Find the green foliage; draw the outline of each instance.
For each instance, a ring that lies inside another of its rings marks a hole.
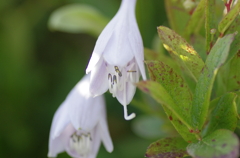
[[[190,90],[185,82],[182,77],[175,72],[172,68],[162,62],[156,61],[147,61],[146,63],[148,68],[150,77],[152,81],[141,81],[136,85],[145,92],[149,94],[160,103],[162,104],[168,117],[172,122],[176,129],[183,137],[186,141],[190,142],[195,140],[198,135],[190,132],[192,129],[190,119],[190,112],[192,104],[191,99],[192,101],[192,95]]]
[[[238,1],[236,5],[232,8],[228,14],[226,14],[219,24],[218,27],[218,29],[221,34],[222,37],[223,35],[227,29],[228,29],[231,24],[235,19],[238,15],[240,11],[240,1]]]
[[[236,135],[229,131],[224,129],[225,130],[222,129],[218,130],[217,130],[203,138],[202,140],[196,143],[189,144],[187,148],[188,153],[192,156],[198,158],[224,158],[238,158],[239,152],[239,141]]]
[[[231,131],[233,131],[236,129],[238,120],[238,116],[236,104],[235,100],[236,96],[236,94],[232,93],[228,93],[224,95],[217,100],[217,103],[210,116],[209,122],[208,123],[206,127],[206,131],[205,131],[204,135],[207,135],[219,129],[227,129]]]
[[[240,47],[239,36],[240,27],[239,18],[239,2],[231,6],[230,10],[223,18],[216,14],[219,10],[219,3],[214,0],[201,0],[190,15],[181,13],[189,13],[189,9],[184,9],[183,5],[179,5],[179,1],[170,0],[165,2],[170,25],[173,30],[163,26],[158,27],[158,33],[161,41],[164,47],[169,53],[172,59],[165,55],[149,50],[145,51],[147,61],[145,61],[150,78],[148,81],[140,81],[137,85],[141,90],[154,98],[163,108],[169,119],[184,141],[190,143],[187,148],[188,154],[195,158],[217,158],[226,157],[237,158],[239,155],[239,142],[237,136],[233,133],[237,126],[239,114],[239,98],[236,99],[236,90],[238,95],[240,87],[239,54]],[[148,148],[145,157],[155,158],[167,156],[169,151],[175,153],[177,147],[172,148],[171,144],[167,150],[162,142],[173,138],[165,138],[151,144]],[[189,83],[189,77],[194,78],[196,86],[191,87]],[[181,154],[177,156],[173,154],[173,157],[184,157]],[[185,146],[182,146],[182,152],[186,150]],[[179,20],[175,16],[179,14]],[[205,25],[202,24],[204,18]],[[218,30],[216,28],[219,21]],[[189,76],[184,76],[186,72]],[[181,18],[181,24],[178,22]],[[177,145],[177,142],[172,143]]]
[[[205,6],[205,28],[206,44],[206,49],[207,53],[209,53],[212,47],[214,41],[213,40],[213,34],[215,33],[211,33],[211,31],[215,31],[216,29],[216,23],[215,15],[214,11],[215,13],[215,9],[216,5],[215,7],[216,0],[201,0],[206,2],[203,3],[205,3],[204,8]],[[215,30],[213,30],[211,29],[215,29]]]
[[[186,146],[187,148],[188,143],[187,143],[181,138],[175,137],[171,137],[173,138],[164,138],[152,143],[148,148],[146,152],[145,157],[150,158],[161,158],[159,157],[168,158],[180,158],[188,155],[186,151]]]
[[[165,48],[166,48],[172,57],[176,60],[179,65],[180,66],[184,69],[197,81],[197,80],[204,65],[204,63],[200,57],[191,45],[186,42],[183,38],[176,33],[170,29],[166,27],[161,26],[159,27],[158,28],[158,32],[159,36],[163,43]]]
[[[168,17],[169,23],[172,29],[176,31],[179,34],[183,35],[184,33],[185,27],[190,16],[188,12],[185,9],[181,3],[178,2],[180,1],[174,0],[165,0],[165,7]]]
[[[215,44],[207,58],[206,62],[206,66],[202,69],[202,72],[198,80],[195,91],[193,99],[192,114],[191,113],[192,118],[192,122],[195,129],[196,130],[202,130],[205,121],[207,116],[210,99],[211,94],[214,81],[215,77],[220,66],[224,63],[227,58],[230,47],[231,42],[232,43],[234,37],[234,33],[230,35],[226,36],[218,40],[216,44]]]
[[[56,30],[71,33],[84,33],[82,32],[88,33],[94,36],[94,37],[98,37],[98,36],[106,25],[109,20],[109,19],[104,16],[96,9],[95,8],[88,5],[78,4],[71,4],[62,7],[54,11],[50,17],[48,25],[51,30]]]
[[[185,37],[188,39],[191,37],[189,36],[195,32],[198,32],[198,30],[201,26],[203,22],[204,16],[203,12],[204,14],[205,7],[206,5],[204,4],[208,1],[206,0],[201,0],[198,5],[197,7],[190,18],[185,28]]]

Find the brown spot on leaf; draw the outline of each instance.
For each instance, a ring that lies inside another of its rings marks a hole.
[[[237,57],[240,57],[240,50],[238,50],[237,55]]]
[[[169,118],[172,122],[173,119],[172,116],[169,116]]]
[[[222,146],[222,148],[226,147],[227,144],[225,142]]]
[[[212,139],[212,142],[215,142],[215,139]]]
[[[179,119],[177,120],[180,125],[184,125],[183,124]]]
[[[199,133],[201,131],[197,129],[196,128],[195,133]]]
[[[143,90],[145,92],[149,93],[149,89],[145,87],[141,90]]]
[[[191,130],[188,131],[191,133],[193,133],[195,131],[191,129]]]

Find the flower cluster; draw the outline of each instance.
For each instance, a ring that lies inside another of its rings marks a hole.
[[[107,151],[112,152],[113,148],[112,141],[108,129],[106,118],[106,113],[104,99],[102,94],[109,90],[113,97],[116,97],[120,103],[124,106],[124,116],[127,121],[135,117],[134,113],[128,116],[127,111],[127,106],[131,101],[135,93],[136,89],[135,83],[139,81],[140,73],[145,81],[146,78],[144,66],[143,45],[142,39],[137,25],[135,15],[135,10],[136,0],[123,0],[119,10],[113,19],[109,23],[102,32],[97,41],[87,68],[86,71],[87,75],[76,85],[56,112],[54,116],[51,128],[49,142],[49,150],[48,157],[56,157],[58,153],[65,151],[72,157],[85,158],[95,158],[101,142],[102,141]]]

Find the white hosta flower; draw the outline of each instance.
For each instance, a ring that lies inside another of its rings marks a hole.
[[[101,142],[102,140],[105,147],[108,152],[112,152],[113,146],[111,138],[108,130],[106,118],[105,104],[103,96],[92,98],[89,92],[89,75],[87,75],[77,84],[69,94],[66,99],[61,105],[56,112],[54,116],[51,128],[49,142],[49,148],[48,157],[56,157],[58,153],[65,151],[72,157],[77,158],[95,158],[99,148]]]
[[[124,106],[124,116],[127,121],[135,117],[135,113],[128,116],[127,111],[127,106],[131,101],[135,93],[136,89],[134,83],[139,82],[140,73],[145,81],[146,78],[143,60],[144,60],[143,48],[143,44],[142,40],[137,24],[135,16],[135,10],[136,0],[122,0],[119,10],[115,16],[108,24],[104,29],[100,35],[97,41],[90,60],[87,68],[86,73],[91,72],[90,83],[90,91],[94,97],[103,94],[109,89],[113,96],[117,98],[120,103]]]

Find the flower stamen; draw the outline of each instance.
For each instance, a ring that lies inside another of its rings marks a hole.
[[[122,74],[118,67],[119,66],[114,66],[115,70],[118,74],[121,78],[122,76]]]
[[[75,151],[80,155],[85,156],[87,156],[91,151],[92,142],[91,135],[90,133],[84,134],[79,134],[76,132],[72,134],[70,139],[69,142],[70,148]]]

